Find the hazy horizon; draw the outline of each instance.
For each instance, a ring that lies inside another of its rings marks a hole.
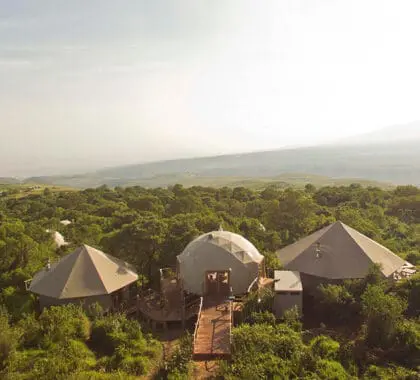
[[[2,138],[0,142],[0,176],[22,176],[77,173],[105,167],[178,158],[197,157],[321,144],[419,120],[420,52],[416,49],[420,26],[417,21],[420,3],[413,1],[283,1],[179,1],[83,1],[61,2],[40,0],[36,2],[19,1],[2,1],[0,11],[0,108]]]

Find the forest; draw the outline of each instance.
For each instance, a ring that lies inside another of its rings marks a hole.
[[[118,187],[112,188],[105,186],[77,191],[52,191],[48,187],[38,194],[17,195],[15,191],[0,192],[0,377],[6,379],[123,379],[138,378],[181,379],[194,378],[194,364],[191,358],[191,337],[187,334],[181,338],[169,356],[164,354],[163,343],[146,326],[121,314],[103,315],[99,309],[93,308],[87,312],[76,306],[50,307],[40,314],[36,309],[36,297],[26,291],[25,283],[50,260],[56,260],[83,243],[100,249],[134,265],[140,275],[139,284],[144,287],[156,287],[159,267],[174,266],[176,256],[198,235],[220,228],[239,233],[251,241],[265,257],[268,268],[281,268],[281,263],[275,254],[277,250],[335,221],[340,220],[387,247],[420,269],[420,189],[414,186],[400,186],[390,190],[353,184],[339,187],[318,187],[308,184],[301,189],[270,186],[260,191],[242,187],[184,187],[178,184],[167,188]],[[420,274],[391,284],[383,279],[374,265],[366,278],[344,282],[339,285],[321,285],[318,289],[316,307],[317,323],[307,316],[301,321],[291,309],[282,322],[277,324],[270,310],[270,291],[258,305],[252,293],[246,301],[247,318],[233,329],[233,360],[220,363],[216,378],[235,379],[420,379]],[[69,244],[57,248],[50,231],[59,231]]]

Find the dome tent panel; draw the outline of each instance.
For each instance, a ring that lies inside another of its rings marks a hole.
[[[178,262],[179,274],[183,281],[183,285],[185,290],[191,293],[203,295],[208,291],[207,280],[206,276],[210,272],[229,272],[229,285],[231,286],[233,294],[241,294],[246,293],[250,285],[258,275],[259,271],[259,265],[263,262],[263,257],[253,245],[242,236],[225,231],[215,231],[201,236],[190,243],[186,248],[183,253],[178,256]]]

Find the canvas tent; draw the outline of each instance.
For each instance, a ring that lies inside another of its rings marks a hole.
[[[105,309],[109,309],[117,301],[127,295],[125,291],[129,285],[137,280],[138,276],[130,265],[121,260],[86,245],[82,245],[72,253],[64,257],[59,261],[37,273],[32,280],[29,289],[33,293],[38,294],[41,308],[47,306],[68,303],[82,303],[87,306],[97,302]]]
[[[232,294],[242,294],[246,293],[249,287],[258,276],[263,273],[263,261],[264,257],[260,254],[253,244],[240,235],[226,231],[214,231],[200,236],[191,242],[177,258],[178,274],[183,282],[184,290],[199,295],[203,295],[211,293],[232,292]]]
[[[278,251],[277,255],[286,270],[301,271],[303,284],[310,285],[312,281],[316,284],[326,279],[331,280],[355,279],[362,278],[368,273],[370,267],[375,263],[380,265],[383,275],[388,278],[393,276],[403,268],[406,262],[398,256],[385,247],[343,223],[338,221]]]
[[[282,318],[287,310],[296,308],[299,314],[302,315],[302,306],[303,302],[302,297],[303,288],[299,272],[294,271],[274,270],[274,289],[275,293],[273,305],[273,311],[276,318]]]

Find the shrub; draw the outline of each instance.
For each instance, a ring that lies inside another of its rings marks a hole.
[[[354,315],[352,308],[354,300],[351,294],[344,285],[322,284],[317,288],[316,297],[318,312],[324,320],[334,324],[340,323],[344,323],[348,320],[350,315]]]
[[[129,320],[123,315],[108,315],[96,319],[93,324],[90,344],[96,351],[106,356],[98,362],[99,367],[109,370],[121,369],[126,372],[137,375],[144,374],[150,365],[150,359],[155,358],[161,353],[161,347],[160,343],[148,336],[143,335],[140,325],[135,321]]]
[[[284,312],[283,319],[285,324],[292,329],[297,332],[301,332],[302,331],[302,327],[301,316],[297,306],[293,306],[295,307],[289,309]]]
[[[0,370],[4,369],[7,365],[12,356],[15,352],[18,345],[19,344],[20,334],[19,330],[10,326],[9,321],[9,316],[5,309],[0,306]]]
[[[51,342],[55,343],[64,342],[70,339],[79,339],[85,341],[89,339],[90,333],[90,322],[86,315],[83,311],[81,307],[70,304],[65,306],[54,306],[44,310],[39,318],[42,334],[45,338],[42,344],[47,345]]]
[[[15,321],[20,319],[22,315],[34,312],[34,297],[32,294],[18,290],[17,288],[10,286],[5,288],[1,292],[1,298],[3,302],[6,306],[11,317]]]
[[[147,358],[139,356],[134,357],[130,355],[126,356],[120,361],[119,366],[120,369],[130,374],[138,376],[146,374],[146,372],[150,364]]]
[[[405,302],[399,298],[385,293],[381,287],[376,285],[369,285],[362,296],[362,311],[366,321],[367,330],[366,335],[366,343],[372,347],[380,347],[385,348],[389,346],[394,336],[397,323],[402,317],[402,314],[406,307]]]
[[[264,324],[275,325],[276,321],[275,315],[268,311],[263,311],[265,312],[252,312],[250,316],[247,321],[248,322],[252,324]]]
[[[79,341],[70,340],[63,344],[56,344],[52,343],[47,350],[43,351],[41,350],[35,351],[32,357],[32,365],[27,370],[33,378],[48,379],[67,379],[69,375],[94,368],[96,363],[94,354],[87,348],[85,344]],[[23,372],[24,369],[20,367],[19,372]]]
[[[418,379],[418,371],[412,371],[408,369],[401,367],[389,367],[385,368],[383,367],[379,367],[375,365],[371,365],[363,375],[362,379],[367,380],[413,380]]]
[[[166,372],[168,376],[170,375],[174,378],[181,378],[185,375],[188,375],[192,358],[192,337],[190,334],[186,334],[181,338],[177,348],[176,348],[168,361],[165,365]]]
[[[409,365],[413,367],[420,366],[420,324],[410,321],[406,320],[399,322],[396,328],[394,344],[392,350],[395,353],[392,355],[392,359],[402,364]]]
[[[38,322],[33,314],[27,315],[17,323],[22,332],[22,343],[23,347],[27,348],[31,348],[40,347],[42,339],[42,331],[40,323]]]
[[[323,380],[349,380],[350,376],[339,362],[322,359],[316,362],[316,367],[315,372],[318,377]]]
[[[324,359],[332,360],[336,359],[340,348],[340,344],[336,341],[324,335],[320,335],[312,339],[310,343],[311,350],[314,355]]]

